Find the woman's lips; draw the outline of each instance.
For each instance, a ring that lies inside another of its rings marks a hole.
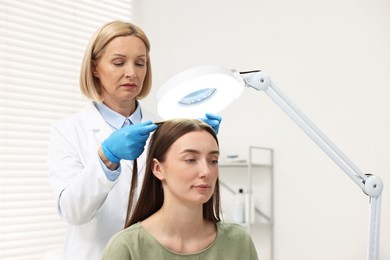
[[[198,184],[200,185],[195,185],[192,187],[200,191],[205,191],[209,189],[210,187],[210,185],[204,184]]]
[[[120,85],[124,87],[126,88],[130,88],[133,89],[137,87],[137,85],[132,83],[128,83]]]

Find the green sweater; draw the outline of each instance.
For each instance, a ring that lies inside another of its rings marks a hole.
[[[219,222],[217,225],[217,236],[213,243],[202,251],[195,253],[186,254],[173,252],[162,245],[138,223],[131,226],[113,236],[110,240],[104,251],[103,260],[180,260],[199,260],[203,259],[218,260],[257,260],[258,256],[252,240],[248,232],[240,224]]]

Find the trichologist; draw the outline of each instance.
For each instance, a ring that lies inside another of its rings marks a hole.
[[[67,232],[65,240],[64,259],[100,260],[106,244],[113,235],[124,228],[132,176],[133,162],[137,158],[138,182],[142,184],[146,154],[144,150],[150,136],[157,127],[150,113],[143,109],[138,101],[148,95],[151,89],[152,74],[149,54],[151,45],[143,30],[133,24],[120,21],[113,21],[102,26],[92,37],[86,49],[80,72],[80,91],[92,101],[81,111],[52,124],[50,134],[48,161],[50,183],[55,193],[59,215],[67,222]],[[219,115],[207,114],[202,120],[209,124],[217,133],[221,120]]]

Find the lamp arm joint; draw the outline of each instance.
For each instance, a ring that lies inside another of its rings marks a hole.
[[[381,195],[383,188],[383,182],[380,177],[370,174],[366,174],[367,178],[368,177],[364,182],[364,187],[363,192],[367,195],[371,197],[377,197]]]
[[[256,71],[244,72],[240,72],[241,75],[247,87],[251,87],[259,91],[264,91],[268,89],[271,85],[271,80],[267,74],[260,70]]]

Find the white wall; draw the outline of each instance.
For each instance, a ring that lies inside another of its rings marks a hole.
[[[379,175],[386,185],[383,193],[380,259],[390,259],[390,173],[389,149],[390,145],[390,51],[390,2],[386,0],[330,0],[326,1],[252,0],[233,1],[229,0],[169,0],[138,0],[135,12],[137,22],[148,34],[152,43],[152,58],[154,77],[154,89],[151,96],[143,102],[152,112],[156,111],[155,95],[159,85],[176,73],[189,67],[206,64],[219,64],[242,71],[262,68],[284,92],[364,171]],[[368,198],[286,115],[263,94],[247,88],[242,97],[222,112],[223,122],[219,135],[223,155],[236,152],[245,157],[248,145],[268,146],[275,149],[275,260],[330,259],[357,260],[364,259],[366,254]]]

